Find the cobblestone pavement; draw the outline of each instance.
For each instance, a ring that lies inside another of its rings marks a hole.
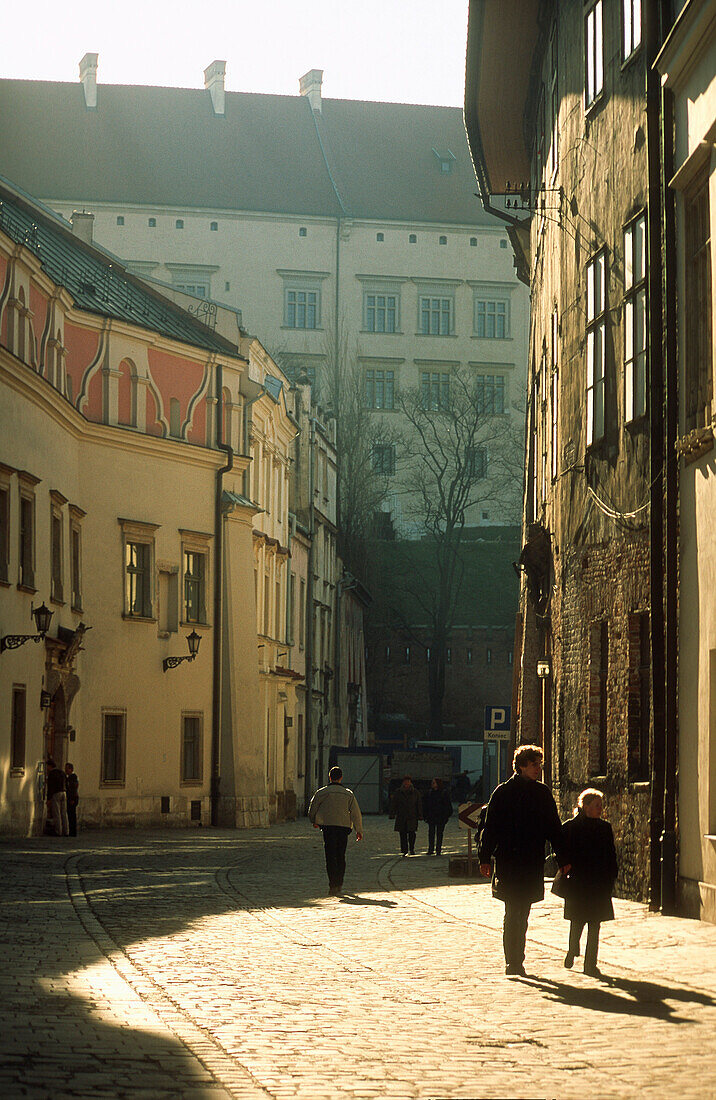
[[[608,979],[599,981],[563,968],[567,926],[553,897],[532,909],[525,979],[506,979],[501,959],[501,905],[491,899],[488,886],[447,878],[447,857],[396,858],[392,823],[368,817],[365,842],[349,841],[346,897],[327,897],[320,836],[303,821],[266,830],[86,834],[78,838],[0,839],[3,879],[0,920],[0,1097],[217,1098],[260,1098],[716,1097],[716,927],[647,913],[643,906],[618,901],[616,921],[603,927],[600,964]],[[448,850],[464,844],[453,818]]]

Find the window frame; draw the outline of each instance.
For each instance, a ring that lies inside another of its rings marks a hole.
[[[35,487],[41,480],[21,470],[18,475],[19,481],[18,510],[19,521],[18,530],[19,559],[18,566],[18,582],[17,587],[22,590],[33,593],[37,591],[36,582],[37,524],[36,511],[36,500]],[[26,544],[26,518],[24,506],[27,506],[30,520],[29,545]]]
[[[122,617],[127,621],[156,622],[157,605],[156,556],[155,534],[160,525],[118,518],[121,530],[123,607]],[[127,557],[127,549],[129,545],[146,546],[148,550],[148,561],[146,569],[148,589],[146,603],[143,603],[143,611],[148,611],[148,614],[134,614],[129,607],[129,597],[131,589],[129,582],[130,575]]]
[[[127,719],[127,713],[125,708],[113,707],[103,707],[101,712],[102,732],[100,763],[100,788],[120,788],[125,786],[126,780]],[[120,750],[115,749],[114,758],[116,769],[120,774],[112,778],[107,777],[107,718],[116,718],[121,719],[119,737],[117,741]]]
[[[363,367],[364,380],[363,391],[365,408],[380,411],[395,411],[396,372],[394,368],[381,365]]]
[[[396,451],[395,444],[391,443],[373,443],[371,450],[371,470],[373,474],[383,477],[390,477],[395,476],[396,470]]]
[[[643,9],[642,0],[622,0],[621,9],[621,50],[622,64],[628,63],[641,47],[643,36]],[[635,32],[638,24],[638,40]],[[629,10],[629,20],[627,23],[627,10]],[[627,43],[627,34],[629,30],[629,39]]]
[[[203,712],[195,711],[182,711],[181,716],[180,776],[180,787],[199,787],[203,785],[204,763],[203,757],[204,753],[204,747]],[[186,729],[187,720],[197,721],[197,735],[194,743],[196,747],[194,751],[194,762],[197,766],[198,775],[187,776],[187,765],[186,748],[187,744]]]
[[[623,306],[624,326],[624,349],[625,423],[631,424],[646,416],[648,408],[647,368],[648,364],[648,296],[647,292],[648,252],[646,213],[642,211],[624,227],[624,283],[625,289]],[[635,241],[639,225],[641,225],[641,270],[635,270]],[[638,323],[641,317],[641,347],[637,347]]]
[[[500,416],[505,414],[507,404],[506,400],[507,388],[505,374],[493,371],[489,374],[481,370],[475,376],[475,398],[477,414],[483,416]]]
[[[64,533],[65,529],[63,507],[68,501],[58,490],[50,490],[50,601],[61,606],[65,603],[64,594],[64,576],[65,564]]]
[[[584,108],[587,113],[604,96],[604,23],[603,0],[594,0],[585,11],[584,16]]]
[[[451,371],[443,369],[432,369],[422,365],[419,371],[420,399],[422,408],[431,411],[440,411],[448,408],[450,403],[451,381]]]
[[[19,777],[25,775],[27,744],[27,689],[25,684],[12,683],[12,699],[10,713],[10,776]],[[21,730],[17,728],[16,721],[17,714],[16,705],[16,700],[22,698],[21,717],[22,715]],[[20,757],[22,762],[18,762]]]
[[[683,194],[684,313],[686,318],[684,337],[684,411],[686,431],[701,428],[710,422],[713,403],[713,354],[712,347],[713,317],[712,297],[713,293],[713,273],[711,259],[710,163],[706,161]],[[705,236],[700,230],[701,224],[705,229]]]
[[[391,289],[387,290],[363,287],[363,332],[382,335],[392,335],[400,332],[400,290]],[[378,324],[381,310],[383,314],[383,328]],[[392,327],[390,327],[390,319],[392,313]],[[382,298],[382,305],[378,304]],[[392,307],[388,304],[392,300]]]
[[[421,291],[418,297],[418,328],[417,335],[439,337],[447,337],[455,334],[455,294],[443,291],[432,293]],[[437,317],[437,325],[432,324]]]
[[[483,291],[475,290],[473,298],[473,334],[477,339],[492,340],[504,340],[511,339],[511,295],[490,294]],[[502,321],[502,333],[498,332],[498,323]],[[488,331],[492,319],[492,334]]]
[[[0,463],[0,586],[10,586],[10,564],[12,529],[12,494],[11,475],[14,471]]]
[[[487,472],[489,460],[488,447],[484,444],[477,444],[466,449],[465,459],[468,475],[475,480],[482,480],[487,477]]]
[[[586,340],[585,344],[586,366],[586,419],[585,430],[587,447],[597,446],[604,438],[606,433],[606,338],[607,306],[606,302],[607,288],[607,249],[602,249],[586,264]],[[597,432],[598,425],[595,421],[595,411],[599,409],[594,400],[601,394],[601,431]],[[599,271],[599,290],[597,294],[597,281],[594,274]],[[595,369],[598,365],[602,372],[597,376]]]

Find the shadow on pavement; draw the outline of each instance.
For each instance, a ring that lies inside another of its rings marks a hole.
[[[355,895],[348,895],[344,894],[340,899],[341,903],[356,905],[369,905],[387,908],[393,908],[397,906],[397,902],[388,900],[373,899]]]
[[[604,976],[601,987],[583,987],[527,974],[522,982],[544,992],[548,999],[572,1006],[600,1012],[633,1016],[645,1016],[673,1023],[691,1023],[690,1017],[677,1015],[671,1001],[713,1006],[716,1000],[709,995],[696,990],[639,980]]]

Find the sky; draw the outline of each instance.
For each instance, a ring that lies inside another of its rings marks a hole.
[[[203,88],[203,70],[215,59],[227,61],[226,90],[298,95],[298,78],[310,68],[324,69],[323,93],[324,97],[462,106],[468,0],[252,0],[212,0],[207,4],[178,0],[75,0],[64,6],[53,0],[35,0],[30,25],[23,4],[8,4],[3,16],[0,40],[0,78],[46,79],[73,82],[79,79],[79,61],[86,52],[99,53],[98,84],[138,84]]]

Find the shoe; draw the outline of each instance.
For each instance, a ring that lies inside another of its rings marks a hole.
[[[434,853],[432,849],[428,849],[427,853],[425,854],[429,855],[433,855]]]
[[[407,854],[408,854],[407,852],[403,852],[402,854],[402,858],[406,858]]]
[[[523,964],[508,964],[505,969],[506,976],[526,976],[526,972]]]
[[[564,962],[564,968],[570,969],[573,967],[575,959],[575,955],[569,950],[565,957]]]
[[[329,888],[329,896],[339,896],[341,892],[340,888],[333,886]]]
[[[410,850],[409,854],[412,856],[416,855],[414,850]]]
[[[589,966],[585,965],[584,970],[585,975],[600,979],[604,978],[605,976],[597,966]]]

